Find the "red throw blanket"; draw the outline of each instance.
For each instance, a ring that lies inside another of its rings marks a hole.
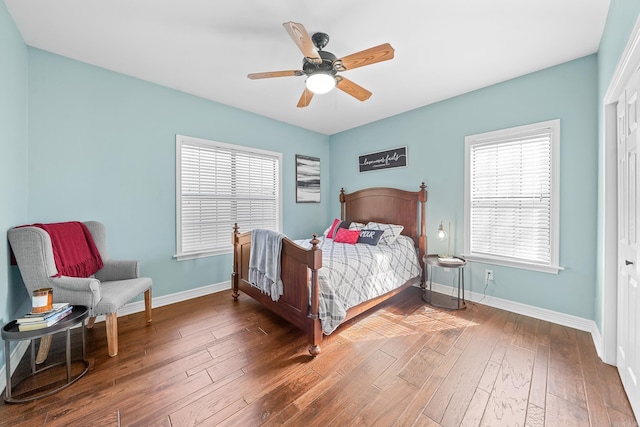
[[[54,259],[58,272],[57,277],[61,276],[80,277],[88,277],[92,275],[103,267],[103,263],[100,254],[86,225],[81,222],[75,221],[73,222],[67,222],[44,224],[33,224],[33,226],[38,227],[44,230],[50,235],[52,243]]]

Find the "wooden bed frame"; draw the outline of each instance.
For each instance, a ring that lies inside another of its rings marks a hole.
[[[237,301],[241,290],[306,333],[309,341],[309,351],[312,356],[317,356],[320,352],[320,346],[323,336],[319,315],[318,271],[322,266],[322,252],[317,246],[319,241],[314,233],[311,249],[304,249],[285,237],[282,242],[281,259],[281,277],[283,284],[283,295],[275,302],[248,281],[249,260],[251,244],[251,232],[240,233],[237,223],[233,231],[234,259],[232,278],[233,298]],[[425,282],[425,268],[422,258],[427,253],[426,220],[426,206],[427,196],[426,185],[422,183],[419,191],[413,192],[390,188],[370,188],[346,194],[342,188],[340,193],[341,219],[345,221],[365,223],[369,221],[404,225],[402,234],[411,237],[418,249],[419,261],[423,271],[422,276],[412,278],[401,286],[383,295],[364,302],[348,310],[344,322],[383,302],[412,285]],[[311,296],[309,292],[309,283],[311,283]]]

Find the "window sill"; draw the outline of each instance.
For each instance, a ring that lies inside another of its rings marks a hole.
[[[548,266],[505,259],[484,256],[476,255],[463,255],[468,262],[476,262],[488,264],[497,265],[515,268],[535,271],[553,274],[557,274],[565,267],[549,265]]]
[[[187,260],[194,259],[209,257],[221,255],[232,254],[233,252],[232,248],[228,249],[224,249],[213,251],[190,253],[177,254],[172,257],[177,261],[183,261]]]

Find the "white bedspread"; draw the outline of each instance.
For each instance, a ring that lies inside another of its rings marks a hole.
[[[344,319],[348,309],[365,301],[386,293],[400,286],[410,279],[421,275],[421,270],[413,240],[405,236],[400,236],[394,244],[373,246],[365,244],[354,244],[335,243],[332,239],[322,238],[319,247],[323,252],[322,260],[323,266],[319,271],[319,315],[324,333],[328,335],[335,330]],[[311,248],[310,240],[298,240],[297,244],[305,248]]]

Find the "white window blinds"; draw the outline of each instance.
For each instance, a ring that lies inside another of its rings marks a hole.
[[[265,228],[280,231],[281,227],[280,212],[280,173],[281,154],[178,135],[176,139],[177,151],[177,258],[182,259],[228,252],[232,250],[231,235],[234,223],[238,223],[242,232],[250,231],[255,228]]]
[[[471,256],[541,267],[557,267],[557,194],[554,149],[559,142],[559,120],[469,137],[466,142],[467,168],[467,204],[468,230],[465,241],[465,252]]]

